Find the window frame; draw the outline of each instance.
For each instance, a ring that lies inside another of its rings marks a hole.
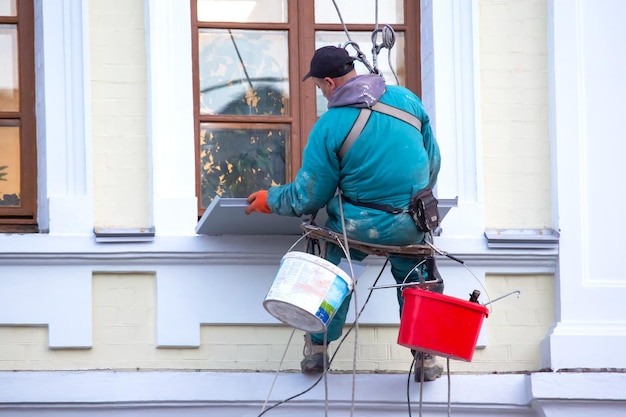
[[[256,123],[287,124],[291,126],[291,137],[286,146],[286,181],[292,181],[301,165],[303,151],[310,131],[317,120],[315,99],[316,95],[314,84],[300,81],[309,69],[309,63],[315,49],[315,35],[317,31],[345,32],[342,24],[315,23],[315,1],[287,0],[288,18],[286,23],[244,23],[222,22],[199,22],[197,18],[197,0],[190,0],[191,8],[191,19],[193,99],[194,125],[196,195],[198,196],[198,219],[206,211],[202,206],[202,193],[200,177],[200,159],[198,154],[200,146],[200,125],[207,122]],[[274,30],[283,30],[288,32],[289,62],[290,95],[289,104],[289,116],[261,116],[247,117],[228,115],[201,115],[199,103],[199,69],[198,36],[199,30],[205,28],[213,29]],[[403,0],[405,22],[394,26],[394,30],[404,33],[406,50],[402,51],[405,60],[406,76],[406,87],[420,95],[421,87],[420,48],[407,45],[420,45],[419,33],[420,15],[419,3],[409,0]],[[348,32],[357,31],[373,32],[375,24],[346,24]],[[371,46],[360,45],[362,50],[370,50]]]
[[[17,0],[17,16],[0,16],[0,24],[17,25],[18,53],[19,95],[20,103],[18,112],[0,112],[0,125],[7,126],[18,126],[20,130],[19,134],[20,152],[20,207],[10,207],[0,206],[0,232],[11,233],[38,232],[37,211],[37,148],[35,102],[35,62],[34,5],[32,0]]]
[[[200,159],[198,154],[200,147],[200,127],[202,123],[255,123],[271,125],[289,125],[291,132],[291,140],[285,144],[287,162],[286,167],[286,179],[294,178],[297,169],[293,169],[300,166],[301,140],[298,134],[300,127],[299,118],[293,116],[298,113],[298,104],[292,99],[295,95],[298,86],[291,82],[289,88],[290,101],[289,99],[290,111],[288,116],[256,116],[252,117],[229,115],[200,115],[199,96],[199,57],[198,48],[199,44],[198,35],[200,29],[264,30],[284,31],[288,33],[288,45],[290,52],[297,49],[297,39],[293,35],[297,30],[294,20],[297,15],[297,2],[293,0],[288,0],[288,21],[284,23],[266,23],[210,22],[199,22],[197,18],[197,0],[191,0],[192,54],[193,103],[194,121],[195,164],[196,192],[198,203],[198,218],[200,218],[206,209],[202,207],[202,193],[200,177]],[[297,61],[296,54],[289,53],[289,80],[295,76],[294,66]]]

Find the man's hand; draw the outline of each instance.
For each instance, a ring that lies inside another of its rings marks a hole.
[[[250,195],[247,200],[249,203],[249,205],[244,212],[248,215],[253,212],[257,212],[269,214],[272,212],[267,204],[267,190],[260,190]]]

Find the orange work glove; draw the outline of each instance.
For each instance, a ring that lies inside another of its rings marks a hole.
[[[267,204],[267,190],[260,190],[250,195],[247,200],[251,204],[246,208],[245,212],[247,215],[253,212],[257,212],[269,214],[273,213]]]

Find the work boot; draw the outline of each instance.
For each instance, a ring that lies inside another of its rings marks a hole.
[[[309,333],[306,333],[304,337],[305,341],[303,352],[304,357],[300,363],[302,372],[306,374],[316,374],[324,372],[329,366],[328,360],[327,347],[324,345],[313,344]]]
[[[421,382],[422,364],[422,355],[423,359],[424,381],[433,381],[441,376],[443,372],[443,367],[437,363],[436,356],[423,352],[417,352],[413,351],[415,359],[414,372],[414,376],[415,382]]]

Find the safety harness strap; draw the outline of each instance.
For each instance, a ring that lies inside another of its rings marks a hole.
[[[382,113],[386,114],[399,119],[411,125],[416,129],[421,132],[421,128],[422,124],[420,120],[414,115],[408,112],[393,106],[391,106],[381,102],[377,102],[372,106],[372,110]]]
[[[366,108],[362,109],[343,143],[338,153],[340,159],[345,155],[354,142],[358,139],[369,119],[373,110],[396,118],[409,124],[421,132],[421,121],[415,116],[403,110],[377,101],[370,109]],[[353,205],[366,207],[383,211],[392,214],[397,214],[409,212],[403,209],[384,204],[360,202],[355,201],[343,195],[345,201]]]
[[[385,204],[372,203],[364,202],[358,202],[353,200],[349,198],[342,194],[342,198],[347,202],[355,206],[358,206],[370,208],[386,212],[391,214],[395,214],[408,213],[408,210],[406,210],[389,205]]]
[[[339,159],[343,158],[349,149],[356,140],[361,133],[368,121],[372,111],[367,108],[363,108],[359,113],[351,129],[345,139],[338,153]]]
[[[377,101],[371,108],[365,108],[361,110],[351,129],[345,139],[338,153],[339,159],[343,158],[354,142],[358,139],[369,119],[372,111],[375,111],[394,117],[407,123],[414,127],[421,132],[421,121],[416,116],[401,109]]]

